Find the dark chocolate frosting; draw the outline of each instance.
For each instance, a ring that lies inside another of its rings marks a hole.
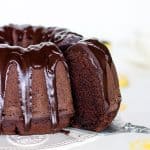
[[[24,48],[16,46],[9,46],[6,44],[1,44],[0,47],[0,79],[1,83],[0,92],[0,123],[2,124],[3,117],[2,115],[4,103],[5,96],[5,92],[7,80],[7,75],[9,71],[10,66],[14,63],[17,67],[18,76],[19,84],[19,91],[21,95],[20,99],[21,103],[21,108],[23,115],[26,129],[29,129],[30,124],[32,117],[32,90],[31,86],[32,82],[32,69],[37,69],[44,68],[44,72],[46,81],[48,100],[49,102],[50,114],[50,119],[53,125],[55,126],[58,122],[57,99],[56,91],[55,85],[56,87],[55,76],[55,68],[59,60],[60,61],[64,61],[63,56],[62,54],[54,44],[50,42],[46,42],[35,45],[31,45],[26,48]]]
[[[32,90],[31,86],[32,82],[32,68],[37,69],[44,68],[44,72],[46,81],[47,91],[48,98],[50,106],[50,114],[51,114],[50,118],[52,125],[56,125],[58,121],[57,106],[57,98],[55,89],[55,68],[58,61],[64,61],[63,58],[62,53],[57,49],[56,45],[62,50],[64,50],[71,45],[82,39],[83,37],[64,28],[52,27],[44,28],[46,27],[38,26],[22,25],[22,26],[11,24],[0,28],[0,74],[1,80],[0,78],[1,83],[0,96],[0,124],[2,124],[3,116],[3,109],[4,105],[5,91],[7,79],[7,74],[11,65],[15,63],[17,66],[17,70],[19,78],[19,88],[21,95],[21,107],[24,118],[25,126],[27,130],[29,128],[32,117]],[[49,42],[55,43],[55,45]]]
[[[104,75],[103,84],[104,82],[104,88],[105,98],[109,104],[110,108],[112,105],[112,101],[114,101],[113,103],[117,102],[119,104],[121,100],[121,96],[119,88],[119,82],[117,77],[118,77],[115,66],[110,53],[106,46],[98,41],[97,39],[90,39],[85,41],[87,42],[89,47],[92,51],[96,57],[102,65],[103,70],[105,74]],[[110,102],[111,99],[111,104]]]
[[[0,28],[0,44],[2,43],[4,44],[15,45],[23,47],[26,47],[30,45],[42,43],[40,42],[47,42],[49,41],[54,43],[62,50],[63,50],[76,43],[83,38],[82,36],[76,33],[74,33],[64,28],[52,27],[48,27],[48,28],[40,26],[36,26],[24,25],[20,26],[11,24],[7,26],[5,26]]]

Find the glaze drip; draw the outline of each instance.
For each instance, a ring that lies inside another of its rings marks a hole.
[[[55,70],[58,62],[60,61],[64,61],[63,59],[62,52],[61,54],[55,45],[49,42],[45,42],[47,43],[43,43],[36,45],[32,45],[27,48],[22,48],[17,46],[13,46],[12,45],[11,50],[8,45],[4,44],[3,47],[1,44],[0,51],[0,84],[1,82],[0,91],[0,125],[2,125],[3,120],[5,116],[3,116],[3,111],[5,104],[4,105],[5,95],[5,91],[7,84],[7,78],[11,65],[16,65],[17,69],[18,79],[18,83],[21,107],[22,115],[23,113],[24,123],[26,131],[30,129],[31,122],[32,118],[32,70],[35,69],[39,69],[44,68],[44,71],[46,83],[47,93],[49,105],[50,115],[50,119],[52,126],[56,126],[58,123],[58,108],[56,88]]]
[[[4,104],[4,102],[2,90],[2,78],[0,73],[0,130],[1,132],[1,127],[3,118],[2,115]]]
[[[6,61],[2,61],[0,62],[3,67],[4,68],[0,68],[1,82],[2,83],[1,86],[2,104],[3,104],[0,111],[1,117],[0,115],[1,125],[3,117],[2,114],[3,110],[5,97],[5,93],[7,82],[8,74],[12,65],[16,65],[17,66],[18,80],[19,84],[18,82],[19,92],[20,96],[21,108],[23,115],[25,126],[26,129],[29,128],[30,122],[32,117],[31,108],[31,98],[32,100],[31,91],[31,75],[32,73],[30,68],[27,64],[29,60],[24,60],[24,59],[22,55],[19,51],[19,49],[9,50],[0,49],[1,53],[0,55],[0,59],[4,58],[3,59]]]
[[[100,63],[104,73],[103,80],[103,85],[105,98],[107,102],[107,108],[111,109],[111,105],[112,106],[117,103],[120,103],[121,99],[120,91],[119,89],[119,85],[117,77],[116,68],[115,70],[114,64],[108,49],[102,44],[97,40],[95,39],[89,39],[91,40],[86,40],[88,43],[88,45],[97,59],[98,59],[99,63]],[[110,111],[109,109],[108,111]]]
[[[49,105],[50,115],[51,113],[50,117],[51,123],[52,121],[52,126],[54,126],[54,128],[57,124],[58,120],[58,116],[57,105],[58,105],[55,99],[54,95],[56,95],[56,83],[55,85],[56,81],[55,74],[55,69],[57,61],[55,62],[54,63],[50,71],[49,68],[49,66],[47,66],[44,70],[45,77],[46,81],[46,85],[48,97]],[[49,90],[50,89],[52,90]]]
[[[53,56],[52,54],[47,55],[47,64],[45,68],[44,67],[44,72],[46,81],[46,85],[48,98],[49,103],[50,117],[51,122],[53,127],[55,127],[58,123],[59,119],[58,114],[58,103],[57,98],[56,94],[57,96],[56,85],[56,75],[55,77],[56,71],[55,73],[57,64],[59,61],[63,61],[60,58],[59,53],[53,52]]]

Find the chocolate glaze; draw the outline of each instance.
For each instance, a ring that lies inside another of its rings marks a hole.
[[[12,24],[0,28],[0,43],[12,45],[18,45],[16,46],[26,47],[32,44],[38,44],[42,42],[47,42],[49,41],[54,43],[62,50],[64,50],[73,44],[77,43],[80,40],[84,38],[80,35],[72,32],[64,28],[52,27],[45,28],[45,27],[40,26],[36,26],[24,25],[20,26]]]
[[[52,123],[54,126],[58,123],[57,98],[56,91],[54,87],[56,86],[55,75],[55,69],[58,62],[59,61],[64,61],[62,55],[59,51],[55,45],[50,42],[45,42],[47,43],[43,43],[36,45],[32,45],[27,48],[23,48],[16,46],[11,46],[11,47],[5,44],[1,44],[0,47],[0,74],[1,80],[0,78],[1,83],[0,94],[0,123],[2,124],[3,117],[2,114],[4,105],[5,93],[6,86],[9,69],[12,64],[16,64],[17,68],[19,84],[19,90],[21,95],[20,99],[21,103],[21,108],[23,115],[26,129],[29,129],[32,117],[32,87],[31,89],[32,81],[32,69],[37,69],[44,68],[44,72],[46,81],[48,99],[49,101],[50,114],[50,119]]]
[[[26,129],[29,129],[32,117],[32,87],[31,89],[32,81],[32,68],[37,69],[44,68],[44,72],[46,81],[48,100],[49,100],[50,114],[51,114],[50,119],[53,126],[57,125],[58,121],[57,107],[57,103],[56,92],[53,87],[55,87],[55,68],[57,63],[61,58],[61,62],[63,57],[58,50],[53,44],[48,42],[54,42],[59,47],[63,50],[80,40],[82,36],[63,28],[51,27],[46,28],[41,26],[36,26],[24,25],[20,26],[12,24],[0,28],[0,73],[1,77],[0,102],[0,125],[2,124],[3,116],[2,116],[4,104],[5,95],[5,91],[7,79],[7,75],[10,67],[13,63],[17,65],[17,69],[19,80],[19,88],[21,95],[21,107],[24,118],[25,125]],[[44,41],[46,43],[40,43]],[[64,63],[65,67],[66,67],[65,61]]]
[[[107,90],[108,90],[107,82],[107,78],[106,65],[107,64],[109,59],[107,58],[108,56],[100,49],[93,44],[89,42],[88,44],[87,42],[87,45],[89,48],[93,53],[97,59],[99,63],[100,67],[101,66],[103,74],[101,78],[102,78],[103,82],[103,84],[101,84],[103,91],[104,97],[103,101],[104,99],[105,109],[105,113],[109,107],[110,103],[109,102]]]
[[[116,77],[118,77],[115,66],[109,51],[106,46],[105,46],[96,39],[88,39],[90,40],[85,40],[87,41],[89,46],[96,57],[102,65],[103,69],[105,72],[104,83],[105,87],[105,95],[108,95],[105,97],[108,102],[109,102],[109,105],[111,105],[109,101],[111,100],[115,100],[113,101],[120,103],[121,99],[121,94],[120,94],[118,78]],[[106,60],[105,61],[105,62],[102,61]]]

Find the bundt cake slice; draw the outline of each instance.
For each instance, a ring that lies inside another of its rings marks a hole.
[[[67,49],[64,53],[66,59],[69,67],[70,76],[71,80],[71,84],[73,96],[75,112],[75,116],[73,117],[72,124],[73,127],[81,128],[96,131],[100,131],[106,128],[112,121],[116,115],[119,107],[121,98],[119,89],[118,80],[116,72],[113,61],[107,48],[97,40],[84,40],[77,43]]]
[[[62,54],[55,45],[50,42],[46,42],[35,45],[31,45],[26,48],[24,48],[17,46],[9,46],[6,44],[0,44],[0,81],[1,85],[0,90],[0,134],[39,134],[50,133],[55,132],[60,130],[68,125],[73,114],[73,109],[71,92],[67,66],[65,62]]]

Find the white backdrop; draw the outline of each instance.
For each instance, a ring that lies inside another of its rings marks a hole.
[[[0,0],[0,25],[9,24],[7,23],[28,24],[42,25],[53,26],[57,26],[70,28],[72,30],[80,33],[86,36],[112,39],[117,38],[124,36],[132,31],[141,30],[150,26],[150,18],[149,16],[150,12],[149,5],[149,0]]]

